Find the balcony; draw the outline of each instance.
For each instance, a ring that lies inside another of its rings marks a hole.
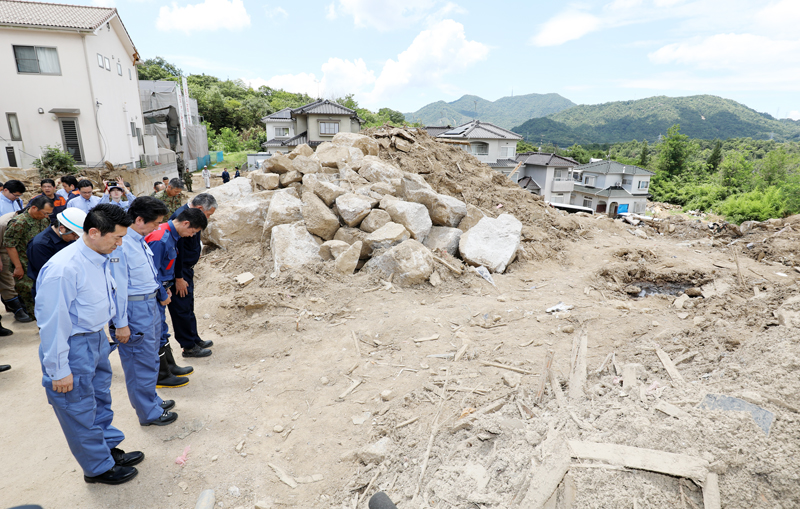
[[[557,193],[561,193],[572,192],[574,188],[575,182],[574,180],[561,180],[557,179],[552,182],[552,192]]]

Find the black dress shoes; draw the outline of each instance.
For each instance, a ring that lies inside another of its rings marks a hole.
[[[170,410],[175,407],[175,401],[173,400],[163,400],[160,406],[161,406],[162,410],[166,411]]]
[[[0,365],[0,372],[2,372],[7,371],[11,369],[11,366],[9,365]]]
[[[125,483],[133,479],[138,474],[138,470],[133,467],[128,467],[116,465],[106,472],[100,475],[91,477],[89,476],[84,476],[85,483],[98,483],[112,485],[117,485]]]
[[[202,340],[198,340],[195,344],[201,348],[209,348],[214,345],[212,340],[206,340],[208,341]]]
[[[148,426],[152,425],[163,426],[168,425],[176,421],[178,417],[177,413],[164,410],[161,416],[155,420],[147,423],[141,423],[141,426]]]
[[[2,326],[2,324],[0,324],[0,336],[8,336],[13,335],[13,331]]]
[[[110,452],[117,466],[131,467],[142,462],[144,458],[144,453],[137,451],[126,453],[122,450],[117,448],[112,448]]]
[[[196,344],[195,346],[190,349],[183,349],[182,356],[185,357],[206,357],[212,355],[212,351],[201,347]]]

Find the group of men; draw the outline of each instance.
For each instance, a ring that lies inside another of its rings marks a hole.
[[[0,217],[4,254],[0,252],[0,293],[6,306],[18,321],[38,321],[41,342],[39,353],[43,375],[42,382],[72,452],[82,469],[87,483],[121,484],[137,476],[135,466],[145,458],[142,452],[126,453],[117,447],[125,435],[112,425],[110,352],[118,348],[129,398],[142,426],[171,424],[177,420],[174,400],[161,400],[155,389],[185,387],[194,368],[177,366],[171,351],[165,310],[169,309],[176,338],[183,349],[183,357],[208,357],[213,342],[200,339],[194,314],[194,265],[199,261],[201,248],[200,234],[218,205],[213,195],[202,193],[181,207],[182,180],[172,178],[156,196],[135,197],[121,179],[107,183],[103,198],[91,195],[92,183],[69,176],[61,178],[64,193],[54,194],[55,184],[50,178],[42,180],[42,192],[23,207],[20,198],[26,187],[19,181],[8,181],[0,194],[0,213],[10,206],[12,210]],[[7,293],[8,274],[17,293],[13,296]],[[0,336],[13,333],[0,325]],[[108,326],[111,343],[103,330]]]

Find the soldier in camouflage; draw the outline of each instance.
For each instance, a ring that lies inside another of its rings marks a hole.
[[[179,176],[183,181],[188,192],[193,192],[192,187],[192,174],[188,170],[185,165],[183,158],[179,155],[177,158],[177,165]]]
[[[155,197],[165,203],[169,210],[171,215],[179,208],[182,206],[182,198],[181,193],[184,188],[184,184],[182,180],[178,178],[174,178],[169,181],[165,190],[156,194]]]
[[[26,210],[10,220],[3,237],[3,242],[14,267],[13,275],[16,280],[15,288],[28,315],[33,317],[34,303],[32,292],[33,282],[27,275],[28,260],[27,255],[27,245],[36,235],[50,226],[49,216],[53,210],[53,201],[41,194],[31,200]]]

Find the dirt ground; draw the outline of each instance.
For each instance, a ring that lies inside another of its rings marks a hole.
[[[688,243],[679,237],[636,238],[623,225],[607,219],[576,218],[589,232],[561,250],[559,259],[515,262],[506,274],[494,276],[496,288],[472,272],[455,278],[441,265],[442,285],[400,289],[363,274],[347,277],[334,274],[325,266],[271,278],[259,245],[244,245],[235,253],[212,251],[199,264],[197,314],[202,338],[215,341],[213,357],[191,361],[196,370],[188,387],[159,392],[177,401],[178,422],[168,427],[140,427],[128,402],[117,354],[112,354],[115,424],[127,434],[123,448],[146,452],[136,480],[118,487],[85,484],[40,386],[36,325],[5,322],[16,334],[0,340],[0,361],[14,367],[0,377],[5,408],[0,434],[5,459],[0,466],[0,499],[3,507],[32,502],[47,508],[192,508],[203,489],[215,489],[218,507],[320,507],[365,507],[369,494],[384,489],[400,507],[511,507],[542,441],[555,430],[576,439],[644,447],[706,458],[720,473],[722,507],[800,507],[798,425],[798,334],[793,327],[779,325],[772,312],[797,292],[797,271],[739,256],[743,286],[729,248],[705,239]],[[569,475],[577,490],[577,507],[702,507],[702,493],[692,481],[636,470],[591,468],[576,461]],[[585,397],[569,403],[574,419],[558,405],[549,387],[541,407],[533,403],[547,350],[554,350],[553,368],[563,383],[568,378],[573,341],[583,330],[588,336],[588,378]],[[706,393],[762,398],[762,406],[776,415],[767,437],[747,413],[703,410],[697,407]],[[716,296],[691,298],[688,310],[671,307],[672,295],[629,297],[624,288],[637,280],[717,287]],[[621,387],[616,373],[596,370],[612,351],[618,364],[638,363],[644,398]],[[477,417],[471,429],[449,431],[463,413],[500,399],[506,403],[498,412]],[[349,454],[388,436],[390,444],[385,456],[366,466]],[[686,383],[672,382],[653,351],[658,346],[674,359],[694,353],[678,367]],[[291,488],[279,480],[271,464],[298,478],[321,475],[323,479]],[[678,419],[654,410],[658,401],[668,401],[686,412]],[[417,500],[411,504],[438,414],[438,423]],[[231,279],[246,268],[258,277],[246,288],[238,288]],[[570,312],[549,314],[544,311],[560,302],[574,306]],[[483,364],[495,361],[533,374],[521,374]],[[353,379],[363,383],[340,400]],[[185,467],[174,461],[190,446]],[[458,362],[451,355],[468,345]]]

